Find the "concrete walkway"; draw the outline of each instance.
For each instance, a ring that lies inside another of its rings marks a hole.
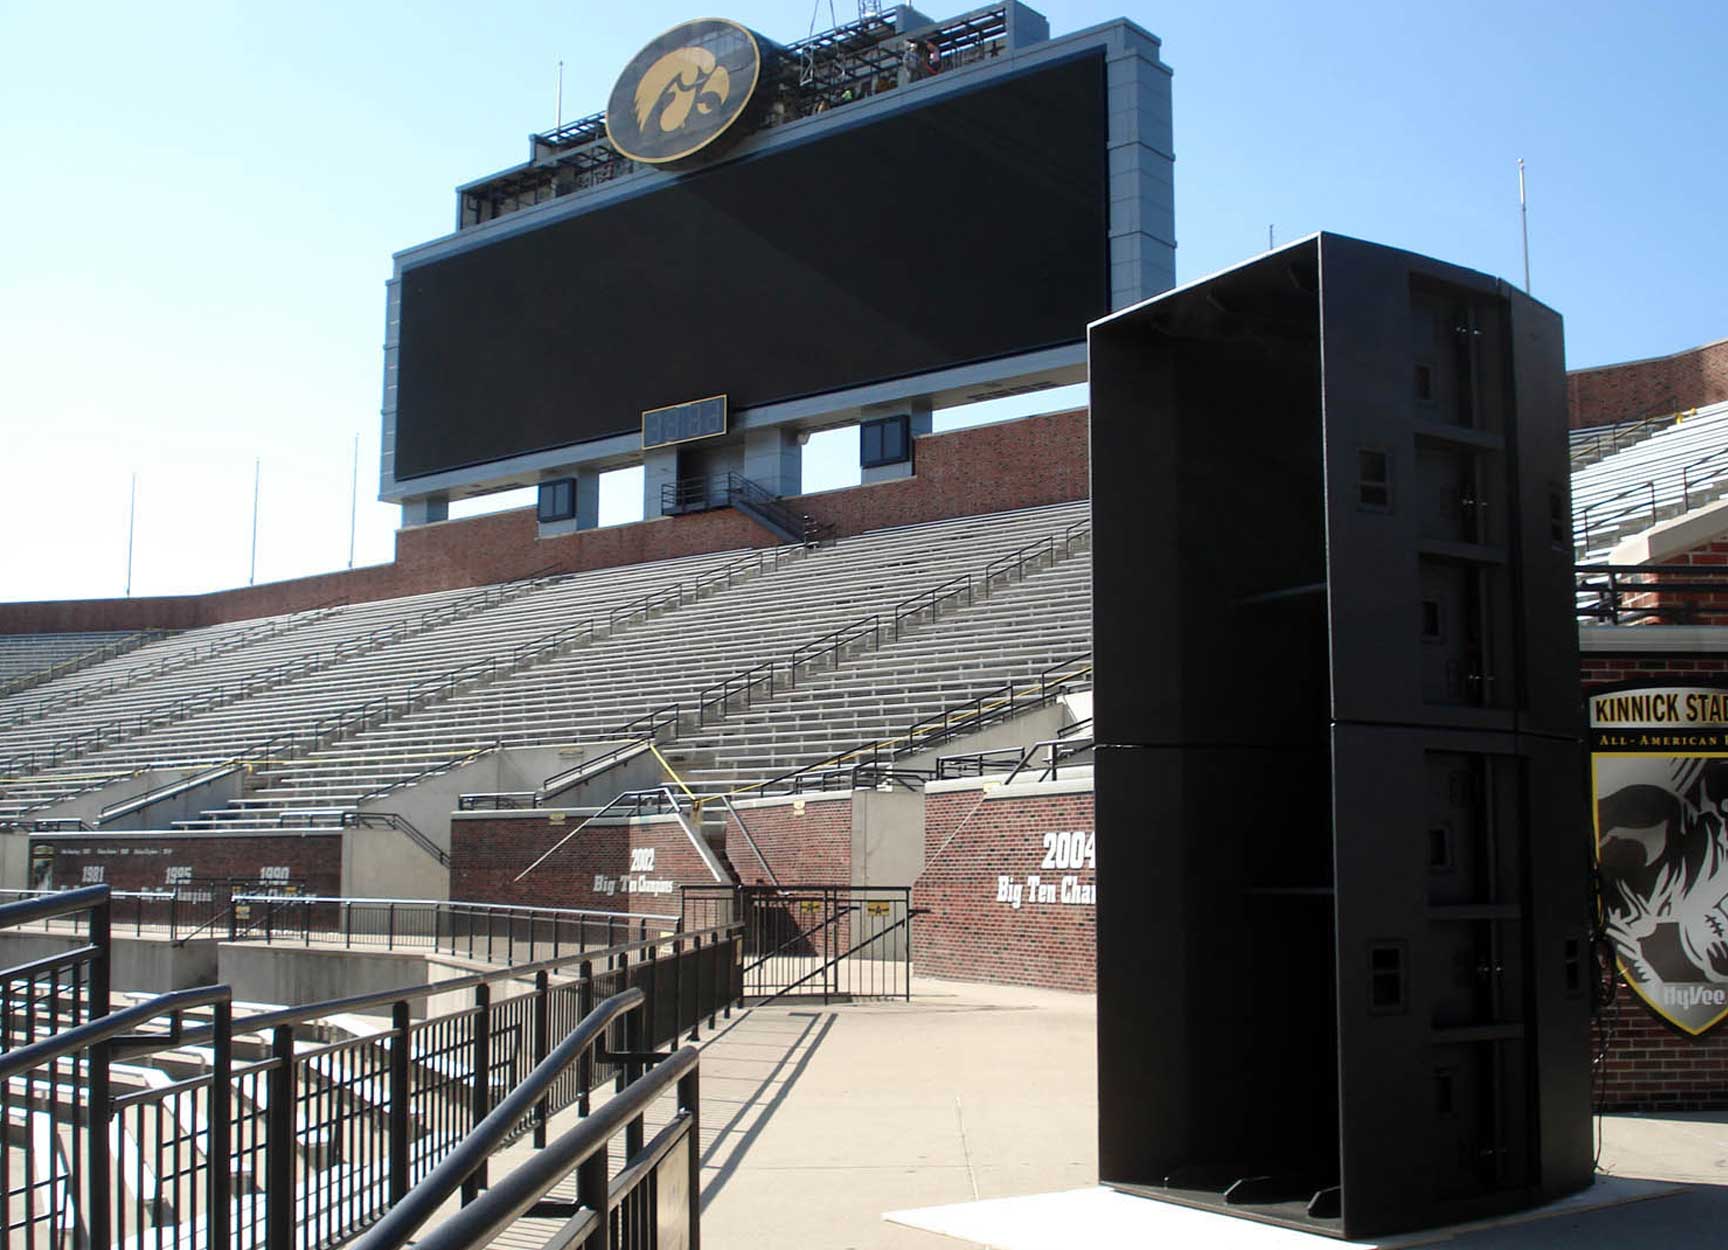
[[[708,1250],[950,1250],[980,1244],[883,1221],[883,1212],[1083,1188],[1096,1183],[1095,1001],[1089,996],[937,981],[918,981],[912,1003],[774,1006],[737,1013],[703,1042],[703,1241]],[[1603,1209],[1403,1239],[1400,1244],[1443,1242],[1460,1250],[1590,1250],[1646,1246],[1690,1250],[1728,1246],[1728,1115],[1604,1116],[1601,1167],[1612,1176],[1678,1183],[1675,1188],[1625,1187],[1655,1196]],[[1049,1250],[1089,1244],[1085,1228],[1074,1228]],[[1203,1246],[1210,1240],[1158,1239],[1158,1246]],[[1341,1243],[1316,1237],[1316,1250]]]
[[[950,1250],[968,1243],[882,1221],[886,1210],[1074,1188],[1095,1181],[1094,1000],[1089,996],[921,980],[910,1003],[773,1006],[740,1013],[705,1044],[702,1062],[704,1133],[704,1246],[711,1250],[836,1248],[842,1250]]]

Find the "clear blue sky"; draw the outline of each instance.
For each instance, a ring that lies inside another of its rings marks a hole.
[[[359,564],[389,559],[396,511],[375,502],[383,290],[392,252],[450,230],[456,184],[524,159],[527,135],[552,123],[555,62],[566,62],[565,117],[598,110],[618,69],[652,34],[703,11],[672,3],[526,3],[78,4],[0,0],[0,440],[6,472],[0,495],[0,600],[119,594],[124,580],[127,479],[139,474],[134,594],[176,593],[244,583],[248,573],[253,459],[264,461],[257,579],[263,582],[347,564],[350,454],[360,434]],[[1174,77],[1178,274],[1186,282],[1262,249],[1270,223],[1282,241],[1321,227],[1399,245],[1514,278],[1520,271],[1515,159],[1529,160],[1534,292],[1565,314],[1573,367],[1666,353],[1728,335],[1728,276],[1720,230],[1728,200],[1728,89],[1720,63],[1728,41],[1728,6],[1696,0],[1643,3],[1189,3],[1045,1],[1056,34],[1125,14],[1162,38]],[[813,18],[805,0],[741,0],[725,12],[782,41],[803,37]],[[913,196],[887,209],[917,220]]]

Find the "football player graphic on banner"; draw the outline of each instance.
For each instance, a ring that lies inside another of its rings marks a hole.
[[[1632,989],[1669,1022],[1692,1035],[1702,1034],[1728,1016],[1728,751],[1727,724],[1728,690],[1664,687],[1594,694],[1591,701],[1596,840],[1604,928],[1615,949],[1621,973]]]

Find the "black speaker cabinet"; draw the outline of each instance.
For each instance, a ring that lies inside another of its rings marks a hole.
[[[1143,1194],[1353,1238],[1425,1228],[1536,1205],[1591,1183],[1587,815],[1572,568],[1561,319],[1499,280],[1411,254],[1324,233],[1096,323],[1090,336],[1097,805],[1100,1165],[1103,1182]]]

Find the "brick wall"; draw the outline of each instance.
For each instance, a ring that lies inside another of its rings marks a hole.
[[[549,571],[582,571],[775,544],[775,537],[731,508],[539,539],[533,508],[399,530],[394,563],[192,596],[0,604],[0,634],[160,628],[182,629],[308,609],[338,602],[360,602],[501,582]],[[915,477],[800,497],[794,505],[848,535],[883,527],[1081,499],[1088,494],[1087,417],[1083,410],[918,438]]]
[[[1674,355],[1570,372],[1567,376],[1569,423],[1573,429],[1673,413],[1728,400],[1728,340],[1723,340]]]
[[[1600,1026],[1610,1045],[1598,1085],[1605,1108],[1621,1110],[1692,1111],[1728,1108],[1728,1023],[1696,1039],[1679,1031],[1658,1016],[1626,985],[1617,982],[1615,999]]]
[[[1061,900],[1065,884],[1072,898],[1095,890],[1097,875],[1093,866],[1043,868],[1053,848],[1047,847],[1046,834],[1094,831],[1092,793],[1040,793],[1028,786],[1024,794],[985,799],[980,789],[926,793],[925,866],[914,891],[914,906],[931,909],[915,921],[915,970],[921,975],[1086,991],[1095,989],[1095,903]]]
[[[777,800],[762,806],[741,805],[744,822],[779,882],[786,884],[850,884],[852,869],[852,801],[849,793],[842,797]],[[728,813],[726,827],[728,856],[743,882],[751,885],[767,878],[738,829],[736,817]]]
[[[282,873],[265,873],[265,869],[286,869],[287,880],[300,884],[302,893],[328,896],[341,895],[342,836],[340,832],[255,837],[205,834],[34,838],[31,847],[53,847],[53,883],[58,889],[85,883],[85,869],[101,870],[100,881],[119,891],[160,889],[169,883],[169,869],[189,869],[193,880],[257,879]]]
[[[580,823],[581,816],[571,813],[555,824],[561,813],[537,812],[528,817],[455,817],[451,829],[451,899],[651,914],[679,914],[681,886],[711,886],[717,883],[680,825],[670,818],[598,823],[587,827],[520,883],[514,878]],[[652,852],[652,869],[632,871],[633,852]]]

